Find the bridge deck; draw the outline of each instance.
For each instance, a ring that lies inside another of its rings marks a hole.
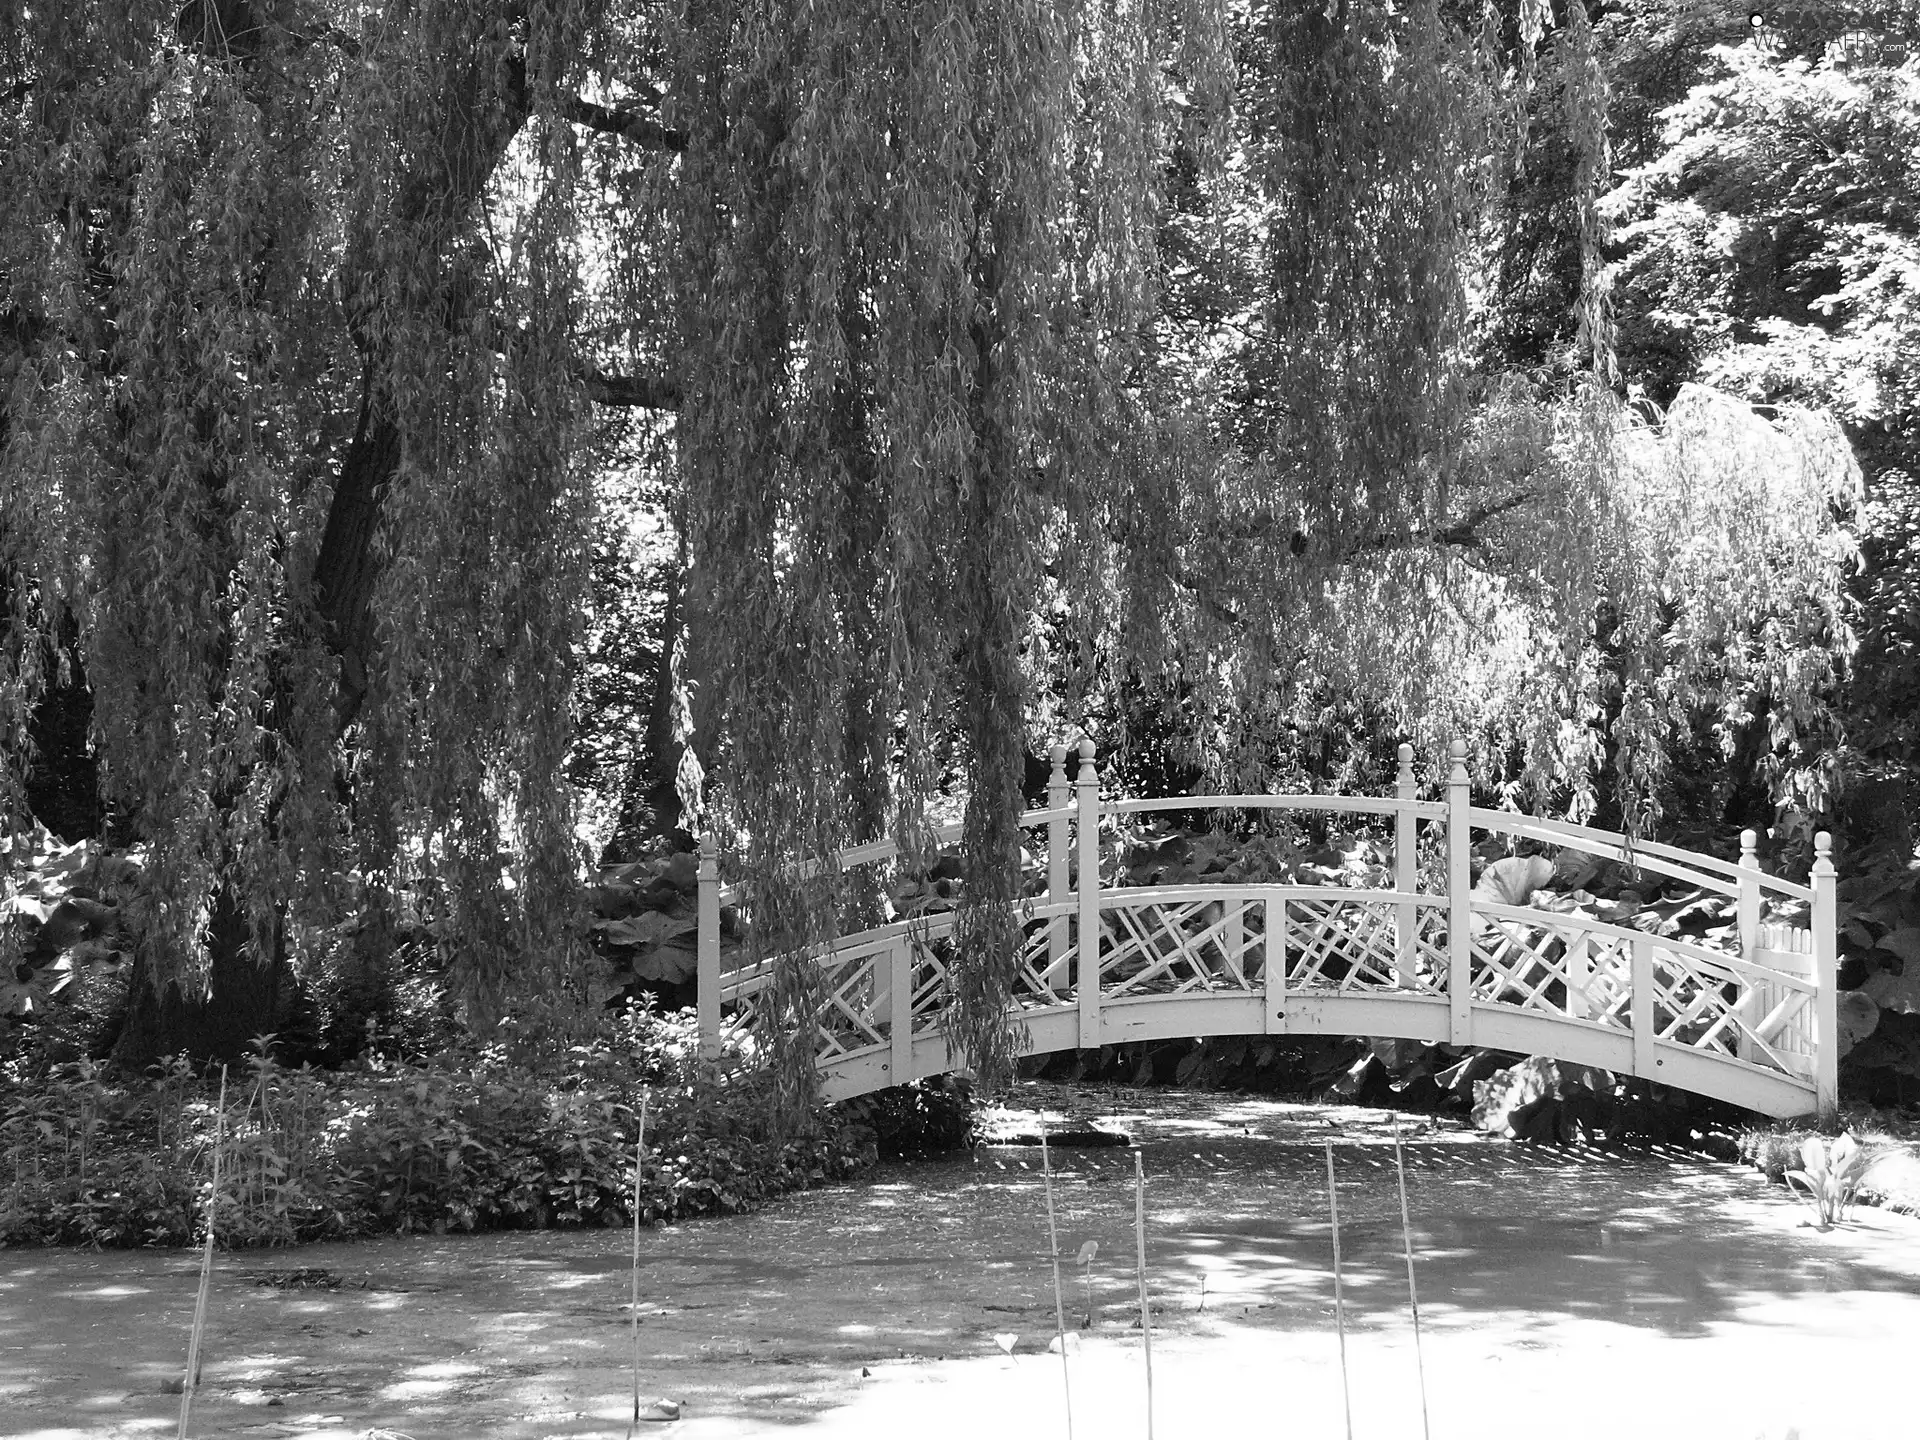
[[[1024,938],[1013,999],[1027,1054],[1153,1039],[1233,1034],[1346,1034],[1405,1038],[1547,1055],[1656,1081],[1781,1116],[1836,1108],[1834,874],[1823,834],[1810,887],[1762,874],[1749,841],[1738,864],[1612,834],[1470,807],[1460,745],[1444,804],[1416,800],[1406,746],[1397,797],[1234,796],[1101,804],[1089,745],[1084,744],[1072,806],[1058,749],[1051,805],[1022,819],[1047,832],[1047,892],[1019,905]],[[1334,809],[1390,816],[1396,825],[1396,888],[1207,883],[1152,887],[1101,886],[1098,843],[1102,815],[1210,807]],[[843,938],[819,961],[825,1003],[817,1024],[823,1092],[836,1100],[957,1068],[945,1029],[953,960],[951,914],[889,924]],[[1615,925],[1580,912],[1494,904],[1472,891],[1470,846],[1476,828],[1614,858],[1736,899],[1737,949]],[[721,975],[717,958],[720,887],[711,848],[703,858],[700,997],[703,1036],[715,1042],[723,1025],[752,1029],[773,962]],[[1449,868],[1445,893],[1422,893],[1413,862],[1421,823],[1444,829]],[[890,858],[895,847],[883,841],[837,857],[843,867]],[[1767,899],[1804,914],[1805,924],[1760,924]],[[1076,851],[1088,888],[1069,888],[1069,856]]]

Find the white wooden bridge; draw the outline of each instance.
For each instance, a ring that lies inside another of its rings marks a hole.
[[[1402,746],[1395,797],[1238,795],[1102,802],[1092,742],[1080,743],[1078,779],[1067,782],[1064,747],[1055,747],[1048,808],[1024,813],[1021,825],[1043,833],[1046,891],[1018,903],[1025,937],[1014,996],[1027,1054],[1165,1038],[1260,1034],[1395,1037],[1540,1055],[1632,1075],[1781,1117],[1837,1108],[1835,878],[1828,835],[1818,835],[1810,886],[1760,871],[1749,831],[1737,862],[1582,827],[1471,806],[1464,743],[1455,742],[1445,801],[1417,800],[1410,747]],[[1100,885],[1099,826],[1120,815],[1205,809],[1318,811],[1389,818],[1394,826],[1394,888],[1206,883],[1142,887]],[[844,937],[819,959],[826,1002],[817,1024],[823,1095],[836,1100],[963,1067],[946,1034],[952,913],[891,923]],[[1625,863],[1734,900],[1738,947],[1664,936],[1575,913],[1491,903],[1473,893],[1471,849],[1475,832],[1525,839]],[[726,1028],[752,1029],[772,964],[721,971],[720,912],[739,887],[722,887],[711,839],[701,861],[697,1015],[710,1054]],[[1422,888],[1416,863],[1422,826],[1439,827],[1446,857],[1445,888]],[[843,869],[886,862],[900,852],[892,840],[843,850],[832,862]],[[1796,918],[1790,923],[1761,923],[1769,912]]]

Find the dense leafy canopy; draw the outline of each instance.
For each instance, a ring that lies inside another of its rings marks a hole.
[[[656,772],[749,884],[753,947],[764,956],[813,946],[877,897],[795,882],[783,861],[889,830],[920,846],[942,800],[962,800],[967,863],[956,988],[964,1044],[988,1074],[1004,1067],[1022,749],[1080,726],[1117,745],[1163,700],[1179,747],[1211,779],[1254,788],[1288,781],[1298,738],[1354,714],[1382,741],[1482,735],[1481,776],[1536,804],[1584,810],[1600,784],[1650,827],[1678,740],[1704,719],[1730,746],[1764,710],[1781,793],[1822,801],[1828,700],[1852,641],[1843,586],[1859,472],[1835,422],[1896,409],[1910,380],[1909,231],[1830,174],[1769,174],[1781,212],[1822,183],[1838,328],[1742,335],[1659,391],[1663,420],[1615,395],[1605,222],[1622,224],[1630,287],[1666,262],[1609,184],[1605,72],[1612,32],[1578,4],[1349,0],[713,4],[96,0],[71,7],[3,0],[0,55],[0,571],[6,580],[9,795],[21,817],[37,703],[64,676],[85,673],[106,801],[119,837],[146,849],[142,953],[153,980],[194,973],[212,937],[245,930],[260,957],[327,955],[348,915],[375,948],[401,888],[431,897],[474,1017],[579,998],[571,695],[606,693],[607,621],[585,621],[611,464],[644,456],[678,549],[644,706]],[[1721,94],[1675,113],[1676,152],[1638,157],[1638,193],[1689,192],[1727,113],[1882,112],[1900,81],[1749,46]],[[1767,391],[1772,419],[1709,390],[1763,342],[1796,374],[1881,376],[1844,404],[1831,384]],[[778,968],[787,1074],[803,1074],[812,966]],[[1897,129],[1862,145],[1880,166],[1901,166]],[[1528,325],[1502,295],[1557,297]]]

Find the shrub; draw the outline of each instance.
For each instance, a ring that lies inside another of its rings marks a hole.
[[[92,1061],[57,1066],[40,1080],[17,1075],[0,1112],[0,1243],[161,1246],[190,1244],[204,1217],[216,1134],[222,1151],[217,1238],[234,1247],[395,1232],[627,1224],[633,1215],[633,1140],[641,1095],[648,1098],[648,1155],[639,1202],[644,1221],[742,1210],[778,1193],[852,1175],[872,1157],[864,1137],[822,1107],[801,1135],[780,1137],[770,1129],[771,1081],[734,1051],[713,1062],[699,1059],[691,1011],[664,1017],[636,1010],[606,1040],[579,1047],[538,1073],[514,1066],[501,1050],[463,1049],[411,1063],[374,1059],[337,1073],[279,1065],[263,1036],[242,1075],[230,1076],[223,1118],[216,1085],[177,1061],[134,1083],[115,1083]]]
[[[836,1108],[839,1117],[882,1158],[917,1157],[968,1148],[978,1142],[970,1086],[963,1080],[950,1077],[934,1077],[873,1092],[840,1103]]]

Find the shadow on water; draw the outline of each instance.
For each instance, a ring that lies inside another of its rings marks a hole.
[[[867,1181],[794,1196],[749,1216],[653,1229],[643,1235],[640,1314],[648,1367],[711,1417],[800,1418],[843,1404],[844,1376],[895,1357],[993,1359],[995,1333],[1013,1331],[1042,1346],[1054,1327],[1042,1159],[1034,1147],[984,1147],[969,1155],[885,1166]],[[1729,1324],[1781,1325],[1781,1303],[1818,1294],[1912,1300],[1911,1332],[1920,1331],[1920,1246],[1793,1228],[1800,1211],[1746,1171],[1670,1150],[1533,1152],[1449,1128],[1409,1128],[1406,1173],[1423,1318],[1439,1333],[1488,1327],[1517,1336],[1564,1321],[1605,1321],[1657,1337],[1692,1338]],[[220,1257],[211,1312],[208,1434],[242,1433],[269,1393],[297,1415],[361,1415],[408,1433],[589,1434],[572,1422],[525,1419],[559,1386],[618,1395],[627,1358],[628,1231],[610,1230],[384,1240]],[[1022,1093],[1137,1138],[1147,1175],[1148,1247],[1157,1327],[1203,1339],[1231,1327],[1320,1334],[1335,1325],[1324,1142],[1334,1142],[1349,1325],[1384,1336],[1405,1330],[1407,1310],[1392,1116],[1219,1096],[1054,1089]],[[86,1414],[158,1417],[169,1405],[157,1387],[178,1370],[199,1262],[191,1253],[0,1252],[0,1401],[49,1418],[40,1434],[67,1439],[54,1417],[81,1417],[76,1435],[135,1433],[87,1426]],[[1124,1337],[1135,1306],[1133,1151],[1054,1150],[1054,1189],[1070,1323]],[[1088,1239],[1098,1246],[1088,1270],[1071,1262]],[[292,1273],[333,1283],[276,1285]]]
[[[1422,1311],[1444,1325],[1523,1311],[1537,1317],[1603,1320],[1690,1338],[1771,1302],[1807,1294],[1916,1291],[1920,1268],[1877,1250],[1848,1251],[1843,1238],[1792,1229],[1803,1209],[1744,1170],[1670,1148],[1554,1150],[1515,1146],[1452,1130],[1414,1131],[1406,1137],[1407,1192]],[[1147,1175],[1150,1266],[1155,1291],[1172,1310],[1194,1315],[1269,1312],[1287,1326],[1333,1325],[1332,1228],[1328,1218],[1325,1141],[1333,1142],[1349,1322],[1399,1325],[1406,1319],[1406,1274],[1393,1143],[1395,1117],[1211,1097],[1218,1103],[1213,1118],[1165,1123],[1151,1115],[1113,1115],[1103,1123],[1135,1131]],[[850,1221],[876,1236],[940,1224],[957,1265],[1038,1267],[1045,1254],[1045,1200],[1039,1155],[1031,1148],[984,1147],[972,1157],[893,1166],[867,1192],[866,1209],[887,1215],[883,1225]],[[1055,1198],[1064,1253],[1098,1241],[1093,1301],[1110,1308],[1132,1304],[1132,1154],[1126,1150],[1055,1151]]]

